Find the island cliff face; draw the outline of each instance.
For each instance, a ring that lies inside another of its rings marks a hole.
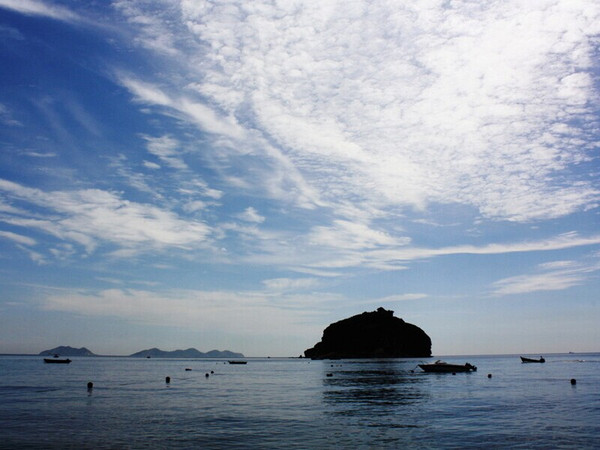
[[[306,357],[313,359],[364,358],[431,357],[431,339],[422,329],[399,318],[393,317],[393,311],[380,308],[373,312],[366,312],[331,324],[324,331],[322,340],[313,347],[304,352]]]

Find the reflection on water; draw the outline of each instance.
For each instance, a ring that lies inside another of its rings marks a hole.
[[[423,390],[423,379],[411,372],[415,364],[403,361],[391,360],[372,361],[345,361],[340,364],[333,364],[324,367],[325,371],[323,375],[323,400],[331,414],[362,415],[365,411],[369,411],[368,415],[388,415],[392,410],[423,402],[428,397],[427,392]]]
[[[287,448],[482,448],[483,444],[488,448],[599,448],[600,416],[598,387],[600,383],[600,355],[547,356],[545,365],[523,365],[517,356],[469,357],[481,370],[470,374],[427,374],[417,368],[417,359],[310,361],[300,359],[257,359],[238,367],[208,360],[140,360],[132,358],[80,358],[67,367],[47,367],[34,357],[0,357],[0,412],[1,448]],[[88,381],[94,381],[93,393],[85,389]],[[575,387],[569,383],[570,378],[578,379]],[[165,384],[165,376],[171,376],[170,386]],[[207,379],[204,374],[212,370],[216,372]]]

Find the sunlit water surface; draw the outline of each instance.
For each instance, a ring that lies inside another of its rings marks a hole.
[[[40,357],[0,356],[0,448],[420,448],[600,448],[600,354],[570,354],[566,355],[546,355],[546,364],[522,364],[517,356],[446,357],[445,361],[460,363],[469,362],[479,367],[477,373],[427,374],[416,367],[419,362],[433,362],[411,359],[312,361],[301,359],[248,359],[247,365],[231,365],[222,360],[185,359],[76,358],[68,365],[45,365]],[[92,390],[86,389],[89,381],[95,383]]]

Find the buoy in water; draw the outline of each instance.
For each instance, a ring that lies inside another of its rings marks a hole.
[[[90,390],[93,388],[93,381],[92,383],[91,381],[87,383],[87,389]]]
[[[487,375],[488,378],[492,378],[492,374],[491,373]]]
[[[576,385],[576,378],[575,380],[574,378],[570,380],[571,385]]]
[[[165,381],[168,385],[170,383],[171,379],[168,375],[165,379]]]
[[[206,373],[205,376],[207,379],[209,377],[209,373]]]

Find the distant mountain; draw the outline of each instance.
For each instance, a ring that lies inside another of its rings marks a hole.
[[[212,350],[206,353],[201,352],[194,348],[191,348],[184,350],[164,351],[157,348],[153,348],[151,349],[143,350],[129,356],[134,357],[141,357],[164,358],[243,358],[244,354],[232,352],[227,350],[223,351],[216,350]]]
[[[91,351],[84,347],[78,349],[68,346],[60,346],[55,348],[43,351],[38,354],[41,356],[52,356],[56,354],[63,356],[97,356]]]

